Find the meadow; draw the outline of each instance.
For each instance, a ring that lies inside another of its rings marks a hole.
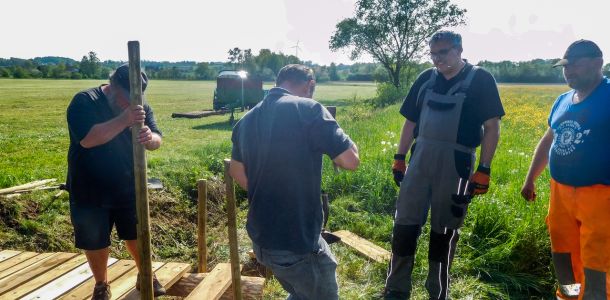
[[[527,203],[519,197],[519,191],[529,164],[534,147],[546,128],[546,119],[551,105],[556,96],[568,88],[562,85],[506,85],[499,87],[507,115],[502,120],[501,138],[492,167],[492,185],[488,194],[478,197],[473,201],[460,239],[452,274],[453,278],[452,299],[551,299],[554,283],[550,261],[549,243],[544,223],[548,202],[548,171],[539,178],[538,202]],[[172,119],[171,113],[211,108],[214,82],[196,81],[152,81],[146,94],[164,136],[164,145],[160,150],[148,153],[149,177],[161,178],[165,186],[164,191],[151,193],[151,213],[155,259],[195,262],[196,258],[196,224],[195,181],[200,178],[208,179],[211,186],[210,230],[208,241],[210,252],[210,265],[228,260],[228,247],[222,211],[222,159],[229,156],[231,127],[227,115],[196,119]],[[390,250],[393,209],[397,189],[391,178],[390,166],[400,130],[404,120],[398,113],[399,104],[373,111],[363,101],[375,96],[375,85],[368,83],[334,83],[318,85],[315,97],[324,104],[338,106],[337,120],[360,148],[362,164],[357,172],[334,173],[329,160],[325,159],[323,174],[323,188],[331,195],[331,212],[329,226],[331,230],[347,229]],[[47,178],[65,179],[68,138],[64,111],[73,95],[80,90],[98,85],[104,81],[20,80],[0,79],[0,188]],[[0,248],[39,251],[74,251],[66,194],[54,201],[52,192],[38,192],[16,198],[0,200]],[[374,299],[382,292],[387,265],[367,261],[342,245],[332,245],[340,265],[338,269],[341,299]],[[427,299],[424,286],[427,266],[427,247],[428,229],[424,229],[418,250],[414,282],[414,299]],[[238,218],[241,259],[247,261],[245,253],[251,247],[243,226],[247,207],[243,192],[237,192],[242,199]],[[280,299],[285,296],[278,283],[272,280],[266,287],[265,299]],[[115,241],[112,256],[127,257],[124,249]]]

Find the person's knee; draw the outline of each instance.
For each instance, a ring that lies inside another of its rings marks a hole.
[[[455,229],[453,230],[449,230],[445,233],[439,233],[431,230],[430,234],[429,253],[429,260],[443,263],[447,263],[450,259],[451,252],[455,250],[450,247],[455,247],[458,237],[458,233]]]
[[[417,225],[405,225],[395,224],[393,229],[392,248],[393,253],[399,256],[411,256],[415,254],[417,244],[417,240],[421,232],[421,226]]]

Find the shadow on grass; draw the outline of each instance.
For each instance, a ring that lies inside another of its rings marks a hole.
[[[226,121],[222,121],[218,122],[199,125],[192,127],[192,129],[199,130],[210,130],[227,131],[231,131],[233,127],[233,125],[238,121],[236,120],[232,123],[227,119]]]

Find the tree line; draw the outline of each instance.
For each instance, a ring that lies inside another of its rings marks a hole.
[[[273,81],[280,68],[288,63],[303,63],[313,68],[318,82],[331,81],[364,81],[384,83],[393,83],[393,79],[382,63],[356,63],[349,65],[332,63],[328,66],[316,64],[310,61],[301,61],[296,56],[273,52],[268,49],[262,49],[255,56],[250,49],[241,49],[236,47],[229,50],[226,62],[197,62],[191,61],[173,62],[143,61],[142,65],[149,76],[154,79],[181,80],[213,80],[221,70],[230,69],[242,69],[266,81]],[[0,78],[38,78],[61,79],[107,79],[111,71],[124,62],[111,60],[101,61],[92,50],[79,61],[62,57],[39,57],[32,59],[11,58],[7,59],[0,58]],[[477,64],[483,67],[492,73],[498,82],[505,83],[564,83],[561,68],[551,67],[557,59],[536,59],[521,62],[505,61],[498,62],[482,61]],[[419,72],[431,66],[431,63],[408,63],[401,71],[401,80],[409,84]],[[610,64],[606,64],[603,70],[605,76],[610,76]]]

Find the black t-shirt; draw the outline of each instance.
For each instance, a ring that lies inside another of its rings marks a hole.
[[[466,93],[466,97],[462,108],[457,137],[457,143],[467,147],[475,148],[481,144],[481,127],[484,122],[495,117],[502,117],[505,113],[501,101],[495,80],[489,72],[479,67]],[[400,109],[400,113],[409,120],[417,124],[414,130],[414,136],[417,138],[422,99],[420,99],[420,104],[417,108],[417,99],[421,86],[430,79],[431,73],[435,69],[428,69],[420,74],[411,88]],[[468,73],[472,68],[472,64],[467,64],[458,75],[448,80],[440,73],[436,76],[435,82],[432,88],[435,93],[444,94],[453,86],[457,83],[463,80]],[[425,94],[425,90],[420,96],[423,98]]]
[[[66,182],[72,202],[85,203],[107,207],[126,207],[135,205],[135,182],[133,166],[133,150],[130,127],[124,130],[114,138],[105,144],[86,149],[80,145],[80,141],[85,137],[94,125],[111,120],[117,115],[111,108],[108,101],[101,88],[101,86],[80,92],[75,95],[67,109],[67,120],[70,138],[70,143],[68,155],[68,172]],[[145,124],[155,133],[161,134],[156,124],[152,110],[146,102],[144,106],[146,114]]]
[[[318,249],[318,241],[322,226],[322,209],[320,196],[322,157],[324,153],[333,158],[351,147],[352,142],[325,108],[314,100],[291,95],[288,91],[280,88],[272,88],[265,99],[252,109],[238,122],[233,130],[232,140],[233,144],[232,159],[244,163],[248,180],[248,197],[250,206],[248,213],[247,228],[250,238],[261,248],[275,250],[284,250],[300,253],[308,253]]]

